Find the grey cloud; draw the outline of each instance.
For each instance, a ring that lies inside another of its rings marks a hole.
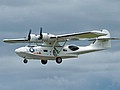
[[[107,25],[111,25],[110,21],[115,23],[119,22],[118,16],[119,17],[119,3],[113,4],[107,1],[94,1],[96,0],[91,1],[87,0],[83,1],[73,0],[75,1],[68,0],[70,1],[54,1],[54,0],[50,2],[51,1],[45,0],[47,1],[34,1],[39,3],[36,4],[38,5],[34,5],[23,7],[17,7],[1,6],[1,21],[4,21],[1,23],[5,23],[8,22],[13,24],[17,24],[21,25],[24,21],[24,24],[27,24],[21,26],[25,26],[23,27],[30,25],[35,27],[35,26],[43,25],[47,26],[46,25],[53,27],[54,27],[55,30],[59,28],[56,27],[63,27],[67,30],[71,29],[70,28],[66,28],[66,26],[71,26],[71,28],[73,28],[77,30],[82,29],[89,29],[105,27],[105,28],[109,26]],[[104,3],[109,3],[106,5],[104,5]],[[31,2],[30,0],[28,3]],[[34,25],[31,24],[35,23],[34,24]],[[21,2],[23,2],[22,0]],[[26,0],[25,2],[27,2]],[[112,10],[113,9],[115,10]],[[39,25],[38,24],[39,22]],[[89,28],[86,28],[87,27]]]
[[[77,31],[81,29],[85,29],[102,28],[106,28],[110,29],[114,27],[116,29],[120,28],[119,27],[119,15],[120,17],[119,8],[119,3],[114,3],[106,1],[100,0],[102,1],[94,1],[96,0],[91,1],[87,0],[83,1],[77,1],[79,0],[71,1],[72,0],[66,1],[54,1],[54,0],[50,2],[51,1],[45,0],[47,1],[36,1],[39,2],[35,5],[28,6],[24,7],[13,7],[1,6],[1,21],[4,21],[0,23],[5,23],[7,22],[13,24],[14,24],[18,27],[20,25],[24,27],[38,27],[41,25],[45,26],[48,29],[54,29],[56,30],[62,27],[64,27],[65,30],[76,29]],[[20,29],[16,30],[17,31]],[[24,26],[23,24],[24,22]],[[67,26],[69,27],[66,27]],[[53,27],[55,28],[52,28]]]
[[[38,90],[39,89],[44,89],[48,90],[50,89],[57,90],[55,89],[62,90],[70,89],[68,90],[78,89],[82,89],[86,90],[91,89],[95,90],[98,89],[98,90],[105,89],[113,90],[114,89],[119,90],[120,86],[119,77],[120,72],[119,71],[119,65],[120,61],[117,59],[115,59],[116,55],[120,53],[120,52],[116,52],[115,55],[115,56],[108,52],[106,53],[98,53],[100,52],[92,54],[83,56],[82,57],[78,59],[73,59],[64,61],[63,64],[59,65],[56,64],[52,61],[50,61],[48,65],[44,66],[39,63],[39,61],[31,61],[26,65],[23,64],[19,59],[22,59],[14,56],[10,57],[6,57],[9,58],[9,62],[4,56],[1,60],[0,63],[1,68],[0,69],[0,76],[2,77],[1,80],[0,85],[1,85],[0,89],[11,90],[9,89],[13,90],[18,89],[18,90],[23,89],[30,89],[30,90],[34,89]],[[114,58],[115,60],[114,62],[111,58]],[[46,86],[46,87],[44,86],[45,84]],[[102,59],[101,57],[102,55]]]
[[[37,4],[37,2],[40,0],[34,0],[36,1],[32,0],[0,0],[0,6],[4,6],[15,7],[19,7],[32,5]]]

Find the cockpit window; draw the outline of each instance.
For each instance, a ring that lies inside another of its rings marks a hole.
[[[73,51],[75,51],[79,49],[77,46],[72,46],[74,45],[68,47],[68,48]]]
[[[35,47],[35,45],[29,45],[26,47]]]
[[[48,50],[43,50],[44,52],[48,52]]]
[[[34,46],[27,46],[30,47],[36,47]]]

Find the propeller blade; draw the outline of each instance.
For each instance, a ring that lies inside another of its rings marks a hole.
[[[30,34],[31,36],[31,28],[29,31],[28,38],[29,42],[31,38]]]
[[[43,38],[42,31],[42,26],[40,29],[40,37],[38,38],[39,40]]]

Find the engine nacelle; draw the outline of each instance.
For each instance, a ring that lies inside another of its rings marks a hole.
[[[31,42],[35,42],[38,41],[38,35],[34,34],[30,34],[30,40]]]
[[[55,37],[55,35],[47,33],[42,33],[43,37],[42,40],[45,42],[52,42],[53,40],[52,41],[51,37]]]
[[[54,37],[55,37],[55,35],[47,33],[42,33],[42,39],[39,39],[40,35],[32,34],[31,35],[30,41],[33,42],[37,42],[41,41],[46,42],[52,42],[53,40],[49,38]]]

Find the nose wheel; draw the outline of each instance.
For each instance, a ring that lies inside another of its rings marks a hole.
[[[27,61],[29,60],[25,59],[23,61],[25,64],[29,62]]]

